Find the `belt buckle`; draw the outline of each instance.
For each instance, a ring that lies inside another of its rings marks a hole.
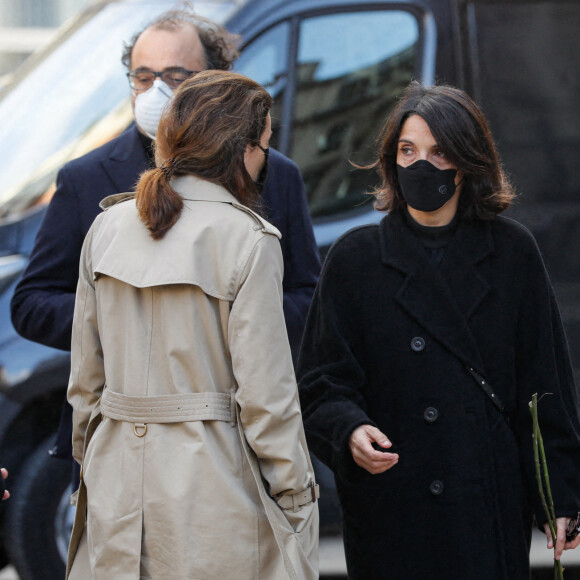
[[[310,486],[312,497],[312,502],[315,503],[316,503],[317,500],[316,495],[316,488],[315,483],[316,482],[312,481]],[[580,512],[579,515],[580,517]]]
[[[135,423],[133,427],[134,433],[138,438],[144,437],[147,432],[147,425],[142,423]]]

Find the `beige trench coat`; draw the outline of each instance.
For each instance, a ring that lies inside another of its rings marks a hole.
[[[314,476],[305,440],[295,380],[282,309],[282,259],[277,229],[239,204],[224,188],[188,175],[171,182],[184,199],[183,215],[161,241],[154,241],[138,217],[133,196],[122,194],[106,200],[110,207],[96,219],[83,245],[75,311],[68,396],[73,409],[73,454],[83,467],[79,503],[69,554],[69,578],[116,580],[147,578],[225,580],[313,579],[318,577],[318,509],[312,500]]]

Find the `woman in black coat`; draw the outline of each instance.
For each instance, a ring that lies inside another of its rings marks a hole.
[[[349,579],[441,579],[522,580],[530,578],[529,545],[533,513],[543,529],[545,520],[535,479],[529,401],[538,392],[540,425],[546,450],[558,525],[556,556],[580,543],[580,538],[565,542],[565,528],[580,509],[580,430],[577,401],[565,336],[550,281],[533,237],[522,225],[497,215],[508,207],[514,194],[501,169],[496,151],[483,114],[464,92],[447,86],[425,87],[413,82],[385,124],[376,166],[382,177],[382,186],[375,192],[378,209],[390,211],[380,224],[353,229],[338,240],[328,254],[309,314],[298,370],[303,411],[310,449],[334,471],[344,517],[344,537]]]

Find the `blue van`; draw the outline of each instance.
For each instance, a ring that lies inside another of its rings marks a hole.
[[[377,181],[377,175],[353,168],[350,162],[365,163],[374,157],[374,142],[383,121],[405,86],[414,78],[426,83],[445,82],[466,89],[485,110],[505,165],[521,197],[509,213],[532,230],[540,246],[557,293],[571,348],[576,377],[580,379],[580,214],[580,69],[574,61],[580,52],[580,3],[573,0],[207,0],[194,3],[197,12],[220,22],[243,37],[243,50],[235,69],[261,83],[273,94],[275,139],[272,145],[296,161],[303,173],[316,238],[323,255],[338,235],[355,226],[380,220],[367,193]],[[26,264],[60,166],[121,133],[132,120],[128,86],[120,59],[122,42],[158,14],[181,3],[170,0],[110,0],[93,3],[44,50],[27,61],[0,95],[0,420],[0,460],[11,471],[12,500],[0,506],[0,567],[12,562],[22,579],[53,579],[63,576],[71,519],[68,464],[49,457],[69,374],[69,354],[19,338],[10,322],[9,305],[15,285]],[[330,472],[316,463],[323,489],[321,504],[323,533],[340,532],[340,515]]]

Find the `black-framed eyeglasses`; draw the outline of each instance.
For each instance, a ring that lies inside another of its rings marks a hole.
[[[179,67],[171,67],[159,72],[146,69],[139,69],[127,73],[130,86],[135,92],[140,92],[150,89],[156,78],[160,78],[164,82],[173,90],[174,90],[189,77],[198,73],[200,71],[192,71]]]

